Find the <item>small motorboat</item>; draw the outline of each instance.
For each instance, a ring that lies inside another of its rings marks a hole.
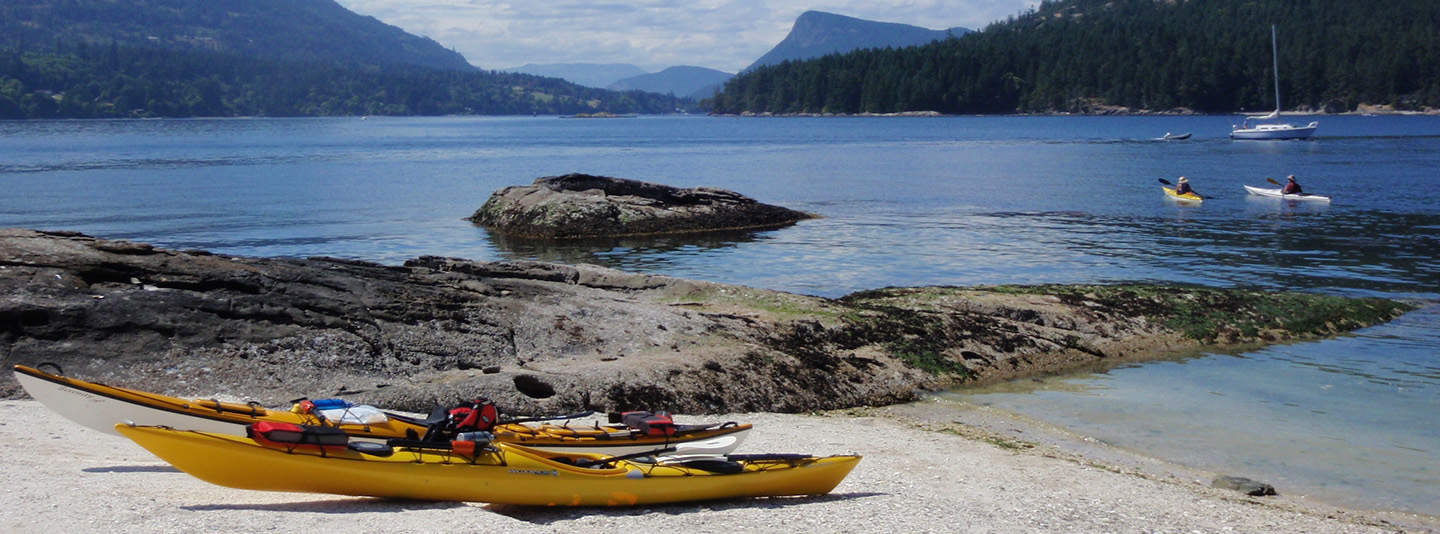
[[[1187,132],[1178,134],[1168,132],[1160,139],[1165,140],[1186,140],[1191,137],[1191,133]]]

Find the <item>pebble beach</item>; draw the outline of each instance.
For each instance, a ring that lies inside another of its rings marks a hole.
[[[427,532],[995,532],[1437,532],[1436,518],[1341,509],[1287,495],[1259,498],[1214,488],[1181,469],[1137,469],[1106,454],[1077,454],[1060,443],[1031,434],[1021,441],[988,431],[983,424],[926,421],[914,406],[804,415],[757,413],[702,418],[752,422],[756,428],[738,452],[794,452],[865,455],[858,468],[828,496],[760,499],[627,508],[541,508],[470,503],[397,501],[329,495],[242,491],[211,485],[178,471],[123,438],[96,432],[61,418],[34,401],[0,401],[0,439],[9,457],[0,467],[0,531],[11,532]]]

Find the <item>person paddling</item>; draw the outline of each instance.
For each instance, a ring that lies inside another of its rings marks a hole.
[[[1187,177],[1181,176],[1178,180],[1175,195],[1183,195],[1194,192],[1190,185]]]
[[[1302,194],[1302,189],[1296,180],[1295,175],[1287,175],[1287,181],[1282,190],[1282,194]]]

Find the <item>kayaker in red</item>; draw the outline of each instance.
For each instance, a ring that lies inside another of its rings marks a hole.
[[[1187,178],[1183,176],[1178,178],[1178,183],[1176,189],[1176,195],[1183,195],[1189,193],[1194,193],[1194,191],[1191,187]]]
[[[1282,194],[1302,194],[1302,189],[1296,180],[1295,175],[1289,175],[1287,178],[1287,182],[1282,190]]]

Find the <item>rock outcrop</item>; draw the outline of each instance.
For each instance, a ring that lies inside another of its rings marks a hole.
[[[0,352],[6,364],[54,362],[76,377],[185,396],[225,395],[276,406],[296,397],[342,395],[354,400],[422,412],[436,404],[485,395],[511,413],[554,413],[588,409],[665,409],[688,413],[814,410],[909,401],[925,390],[1109,362],[1156,357],[1208,343],[1252,342],[1328,335],[1389,319],[1408,308],[1394,301],[1218,289],[1145,286],[1034,286],[975,288],[890,288],[831,299],[612,270],[594,266],[421,257],[396,267],[332,258],[280,259],[231,257],[60,233],[0,228]],[[0,377],[0,398],[23,395],[11,375]]]
[[[1230,476],[1219,476],[1212,481],[1211,486],[1215,488],[1234,490],[1252,496],[1270,496],[1277,495],[1276,489],[1269,484],[1242,477]]]
[[[634,180],[577,174],[537,178],[532,185],[506,187],[494,193],[489,200],[468,219],[503,235],[539,239],[572,239],[771,228],[785,226],[814,216],[806,213],[763,203],[732,191],[704,187],[685,189]]]

